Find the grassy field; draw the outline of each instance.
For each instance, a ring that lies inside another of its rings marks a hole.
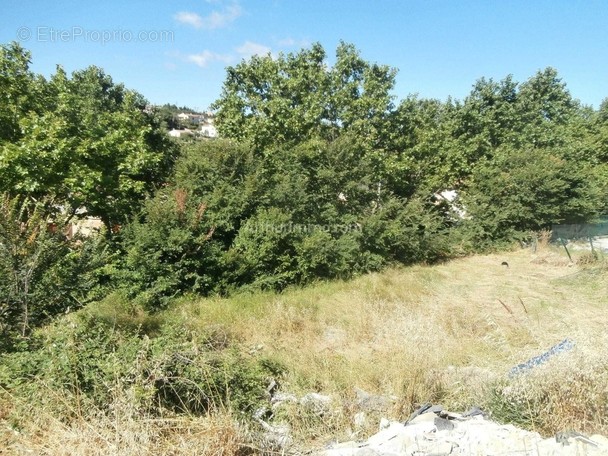
[[[572,264],[563,252],[544,246],[536,252],[525,250],[459,259],[438,265],[400,268],[363,276],[348,282],[321,283],[302,289],[293,289],[279,295],[262,293],[236,296],[229,299],[181,299],[154,320],[178,324],[195,333],[212,331],[217,339],[233,340],[245,358],[270,357],[286,369],[278,381],[281,390],[300,396],[313,391],[332,396],[332,411],[319,416],[288,405],[274,419],[289,425],[297,445],[311,447],[336,439],[362,438],[376,429],[381,416],[402,420],[423,402],[440,403],[451,410],[462,411],[474,404],[484,408],[496,420],[514,423],[546,435],[567,429],[608,434],[608,312],[608,270],[603,261],[589,262],[589,255],[579,253]],[[242,419],[225,407],[213,415],[148,418],[128,412],[128,398],[117,396],[117,407],[125,410],[112,416],[90,413],[70,422],[43,410],[17,433],[7,417],[16,400],[5,391],[3,433],[5,452],[47,454],[185,454],[235,454],[239,448],[256,446]],[[507,374],[512,367],[543,352],[566,338],[575,342],[575,348],[524,375],[512,379]],[[356,407],[356,388],[393,399],[389,408],[368,413],[366,424],[357,430],[352,422]]]

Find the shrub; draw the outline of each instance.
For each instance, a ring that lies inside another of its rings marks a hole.
[[[470,235],[472,242],[482,249],[498,245],[505,241],[521,240],[530,232],[545,229],[556,223],[579,223],[587,221],[596,216],[602,205],[600,180],[589,164],[579,163],[573,166],[565,151],[558,149],[517,149],[509,147],[502,147],[496,151],[493,159],[480,161],[473,171],[469,187],[463,194],[463,201],[468,217],[464,222],[462,228]]]
[[[289,228],[292,226],[291,217],[286,211],[276,208],[260,211],[260,212],[246,221],[240,229],[228,258],[234,265],[235,276],[233,280],[240,286],[249,284],[264,289],[282,289],[287,285],[294,282],[296,278],[296,267],[297,261],[294,243],[303,235]]]
[[[174,296],[188,292],[203,294],[228,293],[239,288],[282,290],[290,284],[304,284],[318,279],[347,278],[396,262],[433,261],[447,254],[446,218],[441,212],[417,199],[399,199],[381,181],[377,156],[369,157],[356,139],[346,136],[334,141],[310,140],[293,147],[281,146],[255,155],[247,147],[228,141],[211,141],[189,147],[177,163],[173,182],[147,203],[141,217],[124,230],[124,241],[126,253],[122,282],[132,298],[136,297],[150,309],[164,308]]]
[[[391,262],[399,262],[405,264],[411,264],[416,262],[435,261],[447,255],[449,250],[447,233],[444,225],[446,220],[439,214],[426,207],[422,201],[418,199],[403,201],[396,198],[390,198],[365,220],[363,224],[363,246],[376,260],[380,264]]]
[[[205,203],[192,197],[187,190],[169,186],[146,203],[142,216],[143,221],[135,220],[123,232],[125,255],[122,268],[117,276],[131,299],[135,298],[148,309],[157,309],[164,308],[172,297],[187,291],[205,294],[214,290],[218,259],[218,247],[212,240],[214,229],[205,218],[207,207]]]
[[[0,196],[0,344],[7,348],[16,336],[26,337],[31,329],[49,321],[52,317],[81,307],[90,300],[92,291],[96,288],[99,282],[98,272],[108,256],[101,238],[86,239],[68,238],[64,235],[68,218],[53,213],[54,209],[50,201],[35,201],[22,197],[11,197],[7,194]]]
[[[0,367],[0,386],[8,391],[14,398],[21,398],[21,410],[14,410],[26,416],[39,408],[66,418],[85,415],[88,409],[110,413],[117,396],[128,396],[142,413],[161,414],[165,410],[181,413],[202,414],[222,408],[243,412],[250,412],[265,399],[265,390],[269,378],[281,375],[281,367],[267,360],[246,358],[230,345],[212,343],[205,334],[192,334],[180,326],[164,325],[155,337],[149,337],[136,330],[109,325],[104,321],[85,313],[79,313],[71,318],[60,320],[46,330],[38,332],[23,350],[2,356]]]

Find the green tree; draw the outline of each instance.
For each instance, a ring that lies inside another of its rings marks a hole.
[[[520,138],[520,143],[530,144],[534,147],[546,147],[564,145],[563,127],[568,125],[579,113],[580,105],[571,95],[555,69],[550,67],[538,72],[522,84],[519,89],[516,114],[519,121],[522,126]]]
[[[421,99],[416,96],[410,96],[400,102],[390,119],[388,153],[383,161],[386,167],[387,183],[400,198],[408,198],[417,193],[431,193],[454,187],[463,176],[462,150],[457,148],[452,132],[458,107],[451,99],[445,102],[429,99]]]
[[[391,92],[397,71],[386,66],[368,63],[362,59],[353,45],[340,43],[336,52],[336,63],[329,69],[326,63],[326,53],[320,44],[316,43],[310,48],[295,54],[272,56],[256,56],[228,69],[221,96],[212,107],[218,111],[216,119],[221,136],[229,138],[250,141],[258,151],[281,144],[293,144],[317,137],[332,139],[342,132],[354,132],[374,146],[381,140],[383,126],[393,106]]]
[[[29,86],[41,86],[42,104],[35,109],[26,109],[27,101],[17,101],[21,111],[8,115],[6,107],[0,109],[14,124],[11,131],[18,127],[19,135],[6,133],[7,140],[0,143],[0,191],[29,196],[36,199],[47,196],[63,206],[72,216],[80,209],[86,209],[80,215],[101,217],[109,232],[113,225],[124,223],[137,209],[142,200],[166,180],[178,151],[177,147],[164,133],[154,115],[145,109],[146,103],[141,95],[113,82],[110,76],[94,66],[74,73],[70,79],[60,67],[48,82],[38,84],[38,79],[26,72],[29,55],[19,48],[11,48],[11,52],[0,55],[2,66],[18,66],[21,70],[8,71],[0,83],[7,86],[8,94],[27,92],[23,87],[29,80]]]
[[[193,196],[184,188],[169,186],[158,192],[156,197],[147,201],[140,216],[141,221],[136,219],[124,229],[123,236],[124,259],[121,270],[115,277],[124,286],[130,298],[137,298],[142,305],[151,310],[155,310],[166,306],[170,298],[185,292],[207,294],[220,288],[218,266],[221,252],[212,240],[215,229],[209,223],[206,216],[207,206],[205,202]]]
[[[593,133],[591,136],[593,144],[592,148],[596,153],[596,158],[599,163],[608,163],[608,98],[603,100],[597,112],[594,116],[592,121],[593,123]]]
[[[469,218],[465,222],[464,227],[472,232],[478,247],[486,247],[505,241],[521,238],[536,230],[545,229],[556,223],[581,223],[590,220],[597,215],[602,204],[601,181],[598,177],[599,170],[588,164],[578,163],[574,167],[568,159],[568,152],[558,149],[541,148],[537,149],[518,149],[507,145],[497,150],[492,160],[483,160],[476,167],[471,177],[471,184],[462,197]]]
[[[395,262],[433,261],[446,253],[444,216],[428,202],[400,198],[388,187],[380,185],[376,157],[368,152],[353,132],[333,140],[312,139],[296,145],[277,145],[259,157],[252,148],[226,139],[202,142],[187,147],[177,163],[170,184],[147,203],[141,216],[123,231],[125,246],[123,284],[153,308],[164,305],[171,297],[186,292],[225,293],[241,287],[281,289],[291,284],[303,284],[316,279],[345,278]],[[199,207],[205,207],[204,217],[197,216]]]
[[[470,94],[456,112],[453,134],[457,139],[457,147],[451,153],[460,159],[460,163],[453,163],[460,170],[460,177],[466,177],[471,171],[476,162],[485,158],[491,158],[496,148],[503,144],[511,143],[521,132],[520,119],[516,110],[516,105],[518,98],[517,83],[509,76],[499,82],[482,78],[476,82]]]
[[[31,111],[38,112],[43,108],[45,79],[30,72],[29,66],[31,62],[31,54],[14,41],[13,43],[6,45],[0,45],[0,146],[5,142],[17,141],[22,135],[18,122]]]

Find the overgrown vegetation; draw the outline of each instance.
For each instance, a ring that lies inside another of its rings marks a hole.
[[[421,403],[436,402],[451,410],[463,410],[477,404],[497,420],[516,424],[549,435],[565,429],[606,434],[608,427],[605,411],[607,370],[605,355],[596,347],[605,345],[606,274],[603,262],[588,266],[570,266],[565,253],[539,247],[536,254],[529,250],[467,258],[433,266],[413,266],[370,274],[348,282],[334,282],[277,293],[246,293],[227,298],[181,299],[165,311],[151,315],[117,294],[35,331],[26,350],[3,355],[0,370],[1,400],[6,404],[3,420],[12,431],[2,434],[8,448],[18,444],[56,454],[62,440],[77,448],[85,442],[99,441],[99,454],[112,450],[116,455],[165,448],[178,454],[190,454],[195,442],[209,454],[274,448],[256,436],[264,431],[252,418],[254,410],[271,408],[267,389],[274,379],[280,392],[296,394],[296,398],[316,391],[333,397],[330,409],[320,411],[290,403],[273,410],[275,425],[289,425],[296,445],[313,446],[330,438],[349,439],[357,407],[355,387],[390,399],[383,408],[368,413],[368,427],[359,430],[359,436],[375,432],[380,417],[404,420]],[[512,367],[544,351],[566,337],[575,342],[575,348],[516,378],[508,375]],[[208,429],[214,427],[229,442],[212,440]],[[509,270],[500,264],[507,259]]]
[[[398,102],[392,94],[397,69],[364,61],[352,44],[340,43],[331,68],[320,44],[289,55],[254,57],[228,69],[222,93],[214,105],[221,139],[176,144],[164,132],[173,106],[153,110],[141,95],[116,83],[99,68],[91,67],[68,75],[60,68],[48,79],[29,71],[30,54],[16,43],[0,46],[0,384],[6,411],[0,416],[15,429],[29,429],[24,420],[40,411],[71,429],[94,420],[108,431],[111,417],[128,421],[182,419],[185,431],[222,416],[231,422],[249,422],[254,409],[264,403],[270,379],[279,380],[295,392],[328,391],[346,400],[352,384],[400,398],[393,413],[404,417],[419,401],[441,400],[460,407],[477,401],[495,411],[498,417],[550,432],[584,414],[557,383],[530,379],[504,386],[494,377],[454,395],[444,366],[490,366],[493,373],[504,367],[504,350],[519,351],[551,342],[545,327],[539,340],[528,311],[548,320],[547,308],[560,313],[567,304],[556,295],[532,291],[536,304],[517,317],[499,292],[510,289],[524,305],[519,283],[486,284],[498,293],[480,302],[477,287],[451,280],[464,260],[435,268],[424,266],[474,253],[497,252],[557,223],[585,223],[608,211],[608,102],[595,110],[574,100],[554,69],[546,68],[522,83],[479,79],[465,100],[427,100],[412,96]],[[348,407],[334,415],[284,414],[292,424],[307,423],[309,435],[346,428]],[[436,327],[447,336],[445,352],[412,353],[394,334],[412,334],[410,345],[435,344]],[[99,234],[91,237],[73,235],[73,225],[93,216],[104,224]],[[605,413],[585,402],[584,428],[605,430]],[[247,426],[235,428],[220,419],[228,447],[236,450]],[[346,282],[324,283],[327,279],[346,280],[405,264],[417,267],[358,278],[352,290]],[[576,258],[580,267],[595,267],[603,261],[598,252]],[[478,348],[458,351],[451,341],[465,337]],[[120,441],[111,447],[116,454],[143,443]],[[457,306],[436,299],[450,290],[460,297]],[[163,440],[164,425],[149,428],[151,441]],[[605,268],[589,281],[595,287],[604,287]],[[582,388],[580,393],[604,401],[603,393]],[[270,347],[267,358],[247,347]],[[605,364],[598,360],[597,378],[603,380]],[[290,291],[290,287],[313,283],[315,288]],[[561,372],[563,378],[579,378],[576,370]],[[588,297],[592,312],[599,295]],[[485,275],[478,269],[470,280]]]
[[[69,239],[65,237],[66,216],[53,211],[51,200],[35,201],[31,198],[19,196],[11,197],[5,194],[0,203],[0,347],[5,350],[29,336],[31,329],[48,322],[55,316],[79,308],[92,299],[99,284],[99,278],[96,273],[102,266],[107,258],[102,239],[73,237]],[[54,214],[50,220],[48,214]]]
[[[251,414],[264,398],[267,379],[281,375],[281,368],[270,360],[250,360],[235,350],[229,338],[206,332],[195,333],[170,324],[160,325],[151,338],[139,328],[130,328],[115,324],[99,315],[82,312],[72,318],[34,334],[24,350],[4,357],[0,375],[0,386],[21,397],[29,397],[28,402],[15,418],[35,413],[31,406],[53,410],[68,419],[85,414],[88,409],[111,414],[117,389],[126,392],[134,405],[144,414],[156,415],[166,411],[199,415],[220,409],[232,409]]]

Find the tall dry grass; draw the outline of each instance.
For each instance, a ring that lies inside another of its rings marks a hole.
[[[3,420],[0,435],[0,454],[66,456],[96,456],[169,455],[226,456],[240,454],[253,454],[254,450],[246,445],[251,441],[246,431],[229,411],[201,417],[172,415],[161,417],[142,414],[131,399],[120,393],[112,405],[112,413],[108,414],[95,410],[82,411],[68,421],[47,410],[38,410],[30,415],[26,424],[20,429]],[[5,401],[4,406],[5,417],[8,416],[10,401]]]
[[[264,356],[280,361],[287,369],[283,378],[278,379],[280,389],[300,396],[314,391],[332,396],[332,410],[321,415],[290,404],[276,412],[275,420],[289,425],[299,450],[337,439],[361,438],[376,429],[380,416],[404,420],[420,403],[435,402],[457,411],[476,404],[495,414],[495,419],[514,422],[545,434],[567,429],[608,434],[608,338],[605,331],[608,321],[608,270],[595,264],[571,263],[563,252],[539,242],[537,249],[465,258],[439,265],[399,268],[360,277],[352,281],[324,283],[279,294],[263,293],[237,295],[229,299],[183,299],[157,318],[179,322],[194,330],[212,331],[238,341],[241,351],[251,357]],[[114,454],[260,454],[250,435],[229,412],[203,417],[168,416],[162,419],[149,419],[132,411],[125,397],[117,397],[116,413],[112,417],[92,412],[68,425],[41,410],[27,428],[18,433],[4,420],[1,435],[5,447],[16,454],[83,455]],[[576,348],[523,375],[509,379],[508,372],[514,366],[541,353],[567,337],[576,342]],[[368,413],[367,424],[356,426],[352,419],[358,411],[355,388],[394,399],[388,408]]]
[[[272,354],[288,367],[288,373],[282,381],[282,388],[298,394],[314,391],[332,395],[341,405],[343,422],[328,424],[327,435],[318,435],[320,441],[336,436],[337,428],[347,434],[352,431],[352,415],[348,406],[354,402],[354,388],[398,398],[393,409],[386,412],[394,418],[404,418],[423,402],[440,402],[453,409],[461,409],[474,404],[492,406],[497,386],[507,382],[507,374],[512,367],[548,349],[565,338],[576,341],[577,347],[572,355],[579,358],[574,364],[555,364],[555,376],[543,374],[545,382],[540,384],[533,375],[520,379],[521,383],[537,389],[539,397],[554,390],[553,405],[542,412],[552,414],[547,423],[527,422],[545,434],[561,427],[573,428],[577,422],[564,399],[589,403],[585,396],[599,381],[608,384],[608,371],[599,369],[590,387],[564,387],[558,390],[559,377],[577,377],[575,365],[582,365],[588,354],[600,349],[600,358],[607,353],[604,335],[608,317],[605,311],[608,299],[606,275],[570,262],[562,251],[539,241],[537,249],[459,259],[445,264],[394,269],[361,277],[348,283],[324,283],[278,295],[264,294],[240,296],[229,301],[205,300],[178,305],[174,310],[193,326],[220,325],[237,337],[244,348],[261,347],[260,353]],[[606,421],[596,416],[578,427],[597,432],[608,432]]]

